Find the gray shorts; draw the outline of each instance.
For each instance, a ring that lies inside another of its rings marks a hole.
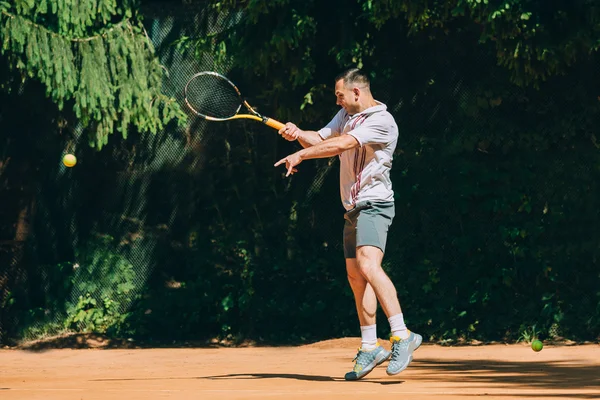
[[[344,237],[344,254],[345,258],[356,258],[356,248],[362,246],[370,246],[379,247],[384,253],[389,228],[395,215],[395,211],[394,202],[374,202],[368,201],[363,203],[358,203],[354,209],[346,212],[344,216],[345,222],[343,235]]]

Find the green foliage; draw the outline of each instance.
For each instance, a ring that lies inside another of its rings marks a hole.
[[[523,342],[530,343],[538,338],[538,333],[535,325],[534,325],[529,328],[530,327],[522,327],[522,331],[518,340],[518,342]]]
[[[387,42],[402,42],[408,33],[413,38],[426,37],[431,40],[444,41],[451,37],[459,37],[464,46],[486,45],[494,49],[498,64],[509,70],[512,82],[523,86],[537,85],[551,77],[566,73],[574,63],[597,51],[600,45],[600,11],[594,0],[580,0],[550,5],[540,0],[440,0],[424,2],[419,0],[391,0],[323,3],[315,0],[301,1],[286,0],[242,2],[230,1],[208,1],[210,5],[221,13],[238,15],[241,11],[246,16],[238,23],[211,38],[187,38],[192,41],[202,42],[205,48],[215,51],[224,49],[236,59],[229,60],[255,74],[267,74],[270,65],[283,66],[288,86],[304,85],[317,70],[318,60],[333,55],[340,67],[352,63],[361,67],[365,58],[382,58]],[[340,19],[337,31],[331,25],[330,15],[333,8]],[[287,85],[270,72],[273,85]],[[272,29],[255,29],[267,26]]]
[[[598,237],[587,230],[598,220],[598,210],[591,206],[598,171],[585,167],[597,163],[597,150],[592,146],[599,104],[588,82],[595,81],[597,10],[585,2],[553,7],[538,1],[469,1],[249,2],[210,2],[220,13],[231,16],[230,28],[208,36],[186,37],[187,48],[211,52],[219,51],[247,91],[272,108],[264,112],[314,129],[323,125],[335,111],[331,87],[332,77],[344,66],[359,65],[371,72],[375,96],[387,103],[399,122],[402,136],[392,176],[397,194],[397,219],[390,237],[386,268],[396,283],[411,326],[426,332],[434,340],[482,339],[517,340],[527,326],[536,326],[539,334],[548,337],[593,337],[599,325],[597,290],[586,284],[584,303],[572,288],[582,288],[583,276],[598,283],[597,263],[594,242]],[[326,182],[335,189],[321,189],[318,204],[306,200],[318,173],[303,164],[301,174],[282,184],[266,168],[278,156],[292,150],[288,146],[261,139],[238,141],[218,135],[228,145],[223,156],[211,146],[211,163],[201,184],[205,195],[215,199],[215,219],[202,219],[209,228],[207,235],[228,250],[243,241],[247,249],[262,248],[252,259],[254,274],[248,289],[237,280],[238,293],[227,290],[207,305],[216,315],[210,332],[221,332],[221,318],[235,317],[225,325],[229,331],[265,335],[256,328],[293,314],[306,338],[311,335],[311,323],[322,318],[335,334],[355,332],[351,298],[342,275],[328,275],[340,265],[339,240],[323,239],[324,224],[308,224],[312,220],[334,223],[338,214],[335,178]],[[241,313],[237,301],[246,291],[263,305]],[[225,267],[223,279],[240,279],[241,268]],[[337,304],[320,311],[314,292]],[[262,148],[279,149],[269,160],[253,154]],[[562,16],[569,16],[586,23],[565,25]],[[279,216],[265,218],[258,203]],[[330,20],[333,7],[340,22],[334,26]],[[273,231],[289,239],[296,247],[277,237]],[[214,289],[203,289],[210,299]],[[328,251],[318,245],[329,241]],[[229,287],[213,278],[218,287]],[[578,221],[566,226],[566,218]],[[258,168],[265,176],[255,178]],[[320,172],[327,165],[316,163]],[[578,273],[565,275],[573,267]],[[228,210],[237,210],[229,219]]]
[[[108,296],[98,301],[89,294],[85,296],[79,296],[77,303],[68,310],[65,322],[65,327],[76,331],[87,332],[105,333],[114,325],[122,321],[127,317],[126,313],[119,312],[118,305],[115,301],[110,299]]]
[[[19,299],[24,299],[23,292],[8,297],[6,312],[11,312],[10,307],[17,307],[16,312],[25,312],[22,323],[23,329],[19,336],[24,339],[33,339],[66,331],[105,333],[115,331],[129,315],[129,308],[136,299],[140,284],[132,265],[127,259],[113,249],[112,238],[102,237],[91,240],[86,244],[80,247],[77,256],[78,263],[67,262],[42,266],[43,285],[45,290],[43,303],[36,305],[24,303],[19,305]]]
[[[456,30],[478,32],[479,43],[493,43],[499,64],[510,70],[512,82],[522,85],[537,85],[550,77],[565,73],[578,59],[587,57],[589,53],[598,51],[600,43],[600,12],[594,0],[579,0],[549,5],[546,1],[534,0],[457,0],[427,2],[411,0],[396,1],[392,0],[375,1],[361,0],[366,14],[379,30],[387,23],[394,23],[399,18],[405,17],[411,33],[426,32],[436,39],[440,39]]]
[[[592,286],[596,284],[599,277],[597,264],[593,260],[598,253],[593,244],[597,237],[589,231],[595,222],[585,222],[579,218],[584,214],[576,212],[569,217],[573,222],[567,226],[561,208],[574,212],[564,193],[574,193],[597,173],[582,173],[574,160],[568,162],[563,153],[547,152],[536,155],[513,151],[511,157],[473,156],[462,162],[451,158],[434,159],[434,154],[423,155],[425,169],[414,164],[398,187],[399,197],[411,205],[399,215],[404,225],[394,241],[409,247],[387,257],[414,266],[411,274],[392,275],[401,283],[410,302],[405,306],[414,313],[411,322],[428,326],[427,330],[437,339],[476,338],[516,338],[522,335],[525,327],[536,325],[538,334],[547,338],[574,337],[593,337],[600,321],[595,311],[598,298]],[[589,165],[598,156],[582,147],[576,149],[582,165]],[[544,171],[545,181],[540,183],[539,176],[524,170],[525,160],[540,171]],[[585,213],[592,221],[598,221],[598,211]],[[589,200],[583,196],[575,200],[582,208]],[[444,182],[435,181],[434,176],[443,171]],[[415,287],[419,287],[427,294],[423,296],[414,293]],[[548,159],[549,154],[560,155],[560,161]],[[427,238],[427,243],[419,244],[419,239]]]
[[[81,247],[76,255],[78,263],[73,266],[74,271],[71,277],[72,286],[71,293],[71,299],[66,305],[66,314],[65,327],[80,331],[106,333],[108,329],[116,325],[125,319],[130,305],[136,298],[136,276],[133,265],[124,256],[113,250],[113,238],[104,236],[91,241],[86,247]]]
[[[125,138],[133,125],[139,131],[157,133],[172,119],[184,120],[185,116],[175,101],[161,93],[163,71],[154,54],[153,48],[140,25],[135,22],[131,2],[114,0],[72,1],[47,0],[39,1],[20,0],[11,4],[4,1],[0,11],[0,39],[2,43],[1,52],[9,58],[11,66],[21,72],[23,80],[36,79],[44,84],[47,94],[62,110],[66,105],[73,109],[78,120],[90,133],[90,145],[101,148],[107,143],[109,137],[116,129]]]
[[[396,285],[409,327],[435,342],[450,343],[474,339],[516,341],[530,338],[596,340],[600,331],[600,284],[598,240],[600,177],[597,131],[599,116],[597,57],[592,46],[574,46],[577,37],[590,39],[597,33],[591,3],[579,2],[551,6],[531,1],[465,1],[287,1],[214,1],[201,10],[182,12],[185,16],[163,12],[184,27],[174,28],[175,46],[164,51],[165,59],[175,52],[190,64],[227,71],[264,114],[311,129],[321,128],[336,110],[331,81],[340,68],[359,64],[371,73],[373,92],[397,118],[401,134],[392,172],[397,215],[389,235],[384,267]],[[69,308],[60,321],[77,329],[93,329],[130,337],[165,340],[214,339],[295,342],[359,334],[356,310],[346,279],[341,246],[342,209],[339,203],[338,164],[335,159],[306,161],[292,178],[284,179],[272,163],[299,148],[259,124],[237,122],[214,124],[190,120],[183,147],[180,132],[168,129],[163,136],[173,141],[129,140],[108,147],[69,176],[80,196],[62,212],[75,215],[81,238],[100,232],[111,236],[91,246],[68,235],[59,242],[75,247],[80,269],[63,268],[69,279],[52,278],[67,285]],[[10,291],[11,313],[32,309],[30,322],[44,319],[45,305],[24,303],[24,293]],[[221,21],[219,28],[196,36],[186,23],[195,24]],[[586,12],[582,25],[563,24],[557,15],[576,15]],[[136,249],[124,239],[136,234],[155,245]],[[145,281],[145,270],[134,260],[151,259],[152,275]],[[385,316],[378,312],[380,336],[388,335]],[[182,87],[189,70],[171,78]],[[539,60],[540,39],[551,52]],[[341,22],[331,24],[332,8]],[[527,29],[539,22],[535,37]]]

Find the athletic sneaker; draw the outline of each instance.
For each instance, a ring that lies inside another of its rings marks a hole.
[[[422,344],[422,336],[411,332],[408,338],[403,340],[396,336],[391,336],[390,341],[392,344],[392,356],[386,371],[388,375],[395,375],[405,370],[413,359],[413,352]]]
[[[365,376],[372,371],[374,367],[379,365],[390,358],[391,353],[378,344],[376,348],[370,351],[366,351],[359,349],[357,354],[353,361],[356,361],[353,370],[345,374],[345,380],[357,380]]]

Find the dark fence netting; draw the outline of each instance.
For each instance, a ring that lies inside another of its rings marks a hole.
[[[98,332],[116,337],[149,340],[207,340],[215,337],[228,340],[303,341],[359,334],[353,298],[346,280],[342,248],[343,211],[339,197],[337,159],[307,160],[290,180],[272,164],[300,147],[285,141],[271,129],[253,122],[208,123],[190,114],[185,126],[169,125],[162,133],[113,137],[102,151],[90,149],[77,125],[58,136],[54,144],[56,159],[41,159],[32,184],[17,192],[21,176],[4,174],[0,163],[0,198],[7,199],[0,210],[0,341],[9,343],[75,331]],[[374,96],[388,105],[401,130],[392,175],[396,197],[396,216],[389,235],[384,267],[396,285],[408,325],[431,340],[453,343],[460,340],[523,340],[535,335],[551,339],[596,340],[600,331],[599,204],[600,155],[595,134],[599,125],[597,59],[591,56],[568,74],[531,89],[509,85],[493,54],[481,49],[442,57],[433,45],[400,65],[392,78],[373,81]],[[242,16],[209,13],[200,6],[174,6],[169,9],[146,9],[145,27],[167,72],[163,90],[183,104],[183,86],[195,72],[214,69],[216,55],[176,46],[182,36],[206,36],[228,28]],[[285,122],[274,101],[259,93],[258,84],[220,64],[220,72],[229,73],[260,111]],[[0,149],[3,161],[29,152],[25,140]],[[312,130],[325,125],[336,110],[332,94],[326,99],[327,117],[303,122]],[[74,168],[63,167],[59,161],[66,148],[80,160]],[[387,321],[380,312],[379,334],[387,336]]]

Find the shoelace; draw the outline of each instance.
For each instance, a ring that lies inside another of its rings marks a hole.
[[[392,345],[392,353],[394,356],[398,356],[399,354],[400,349],[409,347],[408,346],[409,342],[408,340],[400,340],[402,341],[393,342]]]
[[[366,365],[363,363],[366,361],[365,357],[361,357],[361,355],[366,355],[366,352],[363,352],[359,347],[357,355],[355,357],[352,361],[355,362],[360,365],[362,366]]]

